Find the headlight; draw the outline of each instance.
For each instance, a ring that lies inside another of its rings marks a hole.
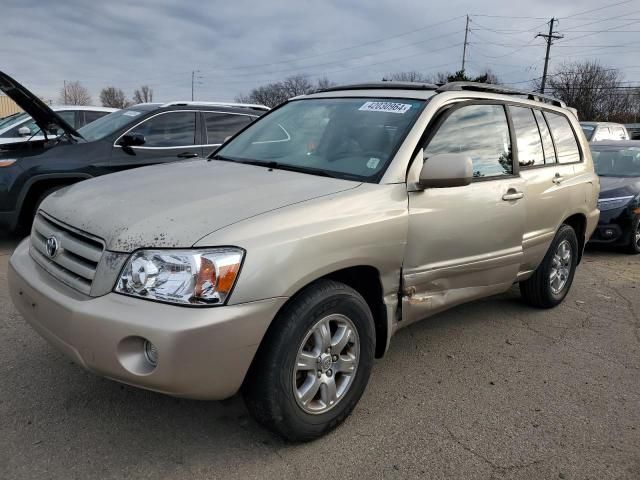
[[[199,250],[144,250],[134,253],[129,259],[122,272],[115,288],[115,292],[147,299],[185,305],[222,305],[228,297],[236,281],[245,252],[238,248],[216,248]]]
[[[607,198],[603,198],[598,200],[598,208],[602,211],[612,210],[618,208],[622,207],[628,204],[634,197],[632,196],[624,196],[626,197]]]

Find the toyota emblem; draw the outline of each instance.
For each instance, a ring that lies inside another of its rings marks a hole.
[[[58,252],[59,250],[59,243],[57,239],[53,236],[51,236],[47,239],[46,244],[46,249],[47,253],[50,258],[54,258]]]

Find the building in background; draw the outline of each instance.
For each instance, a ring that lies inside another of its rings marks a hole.
[[[0,118],[4,117],[8,115],[22,111],[22,109],[14,102],[8,96],[0,94]]]

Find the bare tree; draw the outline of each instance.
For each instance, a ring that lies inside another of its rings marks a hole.
[[[398,72],[390,74],[384,77],[382,81],[400,81],[409,82],[428,83],[443,84],[455,81],[469,81],[495,84],[499,83],[499,78],[488,68],[476,76],[468,76],[464,69],[453,73],[449,72],[438,72],[434,74],[427,75],[420,72],[414,71]]]
[[[326,77],[324,77],[317,80],[317,90],[323,90],[331,87],[336,86],[336,83],[331,81]]]
[[[293,97],[314,92],[320,89],[326,88],[332,84],[327,78],[323,78],[314,83],[305,75],[294,75],[284,79],[283,81],[270,83],[256,88],[246,95],[238,95],[235,101],[245,103],[256,103],[268,106],[273,107]]]
[[[597,61],[585,61],[564,63],[548,76],[549,91],[570,106],[576,108],[580,119],[596,121],[632,121],[637,116],[640,109],[640,91],[628,88],[624,85],[622,73],[618,69],[602,67]],[[535,87],[539,87],[539,80],[533,83]]]
[[[144,103],[148,103],[153,101],[153,90],[148,85],[144,85],[134,91],[133,100],[134,104]]]
[[[428,83],[432,83],[432,77],[416,71],[406,71],[404,72],[398,72],[387,75],[381,80],[386,81],[394,81],[409,82]]]
[[[107,107],[120,108],[127,108],[131,103],[127,100],[123,90],[115,87],[106,87],[101,90],[100,95],[100,100],[103,106]]]
[[[89,105],[93,102],[91,96],[88,90],[78,81],[73,81],[71,82],[65,82],[64,86],[60,89],[59,103],[66,105]]]

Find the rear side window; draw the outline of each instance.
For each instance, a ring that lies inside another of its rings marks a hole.
[[[84,111],[84,120],[82,124],[80,127],[90,123],[108,114],[110,112],[96,111]]]
[[[534,110],[534,114],[538,125],[543,144],[543,149],[545,160],[545,164],[549,164],[556,163],[556,158],[555,151],[552,138],[550,133],[549,128],[543,115],[540,110]]]
[[[510,106],[509,109],[512,119],[517,141],[517,147],[519,163],[521,167],[527,167],[539,165],[544,165],[544,155],[542,143],[540,135],[533,112],[530,108],[522,107]]]
[[[207,144],[223,144],[226,138],[234,134],[250,123],[251,123],[251,117],[246,115],[242,115],[219,113],[213,113],[205,112],[205,122],[207,133]]]
[[[578,144],[568,119],[565,116],[549,112],[545,112],[544,114],[548,122],[555,145],[557,156],[559,163],[568,163],[579,162],[581,159]]]
[[[623,127],[613,127],[614,133],[614,138],[617,139],[626,139],[626,136],[624,130],[621,128]]]
[[[498,177],[513,174],[513,168],[509,130],[505,111],[503,105],[469,105],[455,110],[443,123],[425,149],[425,159],[435,154],[456,153],[464,153],[471,157],[473,164],[473,176],[477,178]]]
[[[195,132],[196,112],[170,112],[153,117],[134,128],[130,133],[142,134],[145,138],[144,147],[155,147],[166,148],[186,146],[190,146],[195,144]]]

